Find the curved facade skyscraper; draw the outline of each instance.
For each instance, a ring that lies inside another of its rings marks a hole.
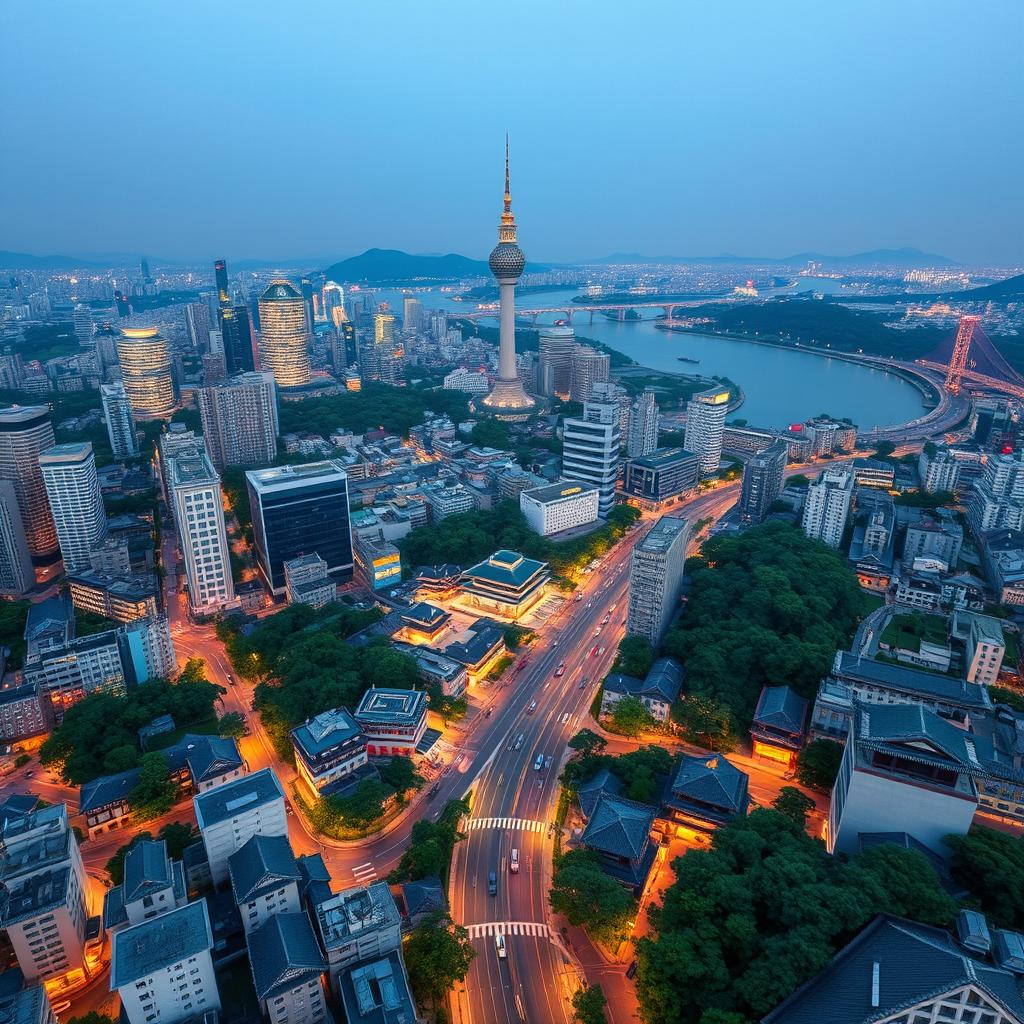
[[[32,561],[44,565],[54,562],[59,556],[58,540],[39,463],[39,455],[54,445],[55,437],[48,406],[11,406],[0,409],[0,479],[10,481],[13,485]]]
[[[123,328],[116,344],[123,385],[134,415],[141,418],[161,418],[170,415],[176,407],[177,400],[167,343],[156,327],[148,328]]]
[[[489,256],[489,266],[499,285],[500,299],[499,373],[491,391],[477,406],[479,411],[488,413],[501,420],[520,421],[527,419],[535,408],[535,402],[526,394],[517,372],[515,348],[515,285],[524,270],[525,256],[518,245],[515,219],[511,209],[508,145],[506,140],[504,207],[499,228],[499,242]]]
[[[302,387],[310,383],[309,338],[304,300],[298,288],[287,279],[273,279],[259,299],[261,365],[272,372],[278,386],[282,388]]]

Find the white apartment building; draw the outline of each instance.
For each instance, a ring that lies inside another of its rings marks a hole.
[[[233,605],[235,597],[224,518],[220,480],[205,449],[193,446],[181,449],[165,463],[164,469],[188,584],[190,608],[197,614],[209,614]]]
[[[228,859],[255,835],[286,836],[288,831],[284,791],[275,773],[267,768],[196,795],[193,799],[196,818],[207,855],[210,871],[214,885],[219,885],[229,878]]]
[[[131,1024],[176,1024],[209,1011],[219,1011],[221,1004],[212,961],[213,936],[205,899],[199,900],[138,924],[117,931],[113,934],[109,989],[119,995],[123,1013]]]
[[[461,484],[456,484],[450,487],[424,489],[428,505],[431,509],[432,521],[436,523],[441,521],[450,516],[471,511],[474,507],[473,497],[470,491]]]
[[[113,454],[116,459],[128,459],[136,457],[139,453],[132,408],[122,383],[101,384],[101,399],[109,438]]]
[[[834,549],[839,547],[849,514],[853,490],[854,475],[847,466],[828,467],[808,487],[802,515],[801,526],[806,536],[822,541]]]
[[[591,401],[594,384],[608,382],[610,371],[610,356],[587,345],[577,345],[570,362],[570,400],[580,402]]]
[[[233,894],[247,935],[275,914],[298,912],[301,908],[299,890],[301,875],[287,836],[255,834],[243,846],[229,857],[228,868]]]
[[[690,524],[684,519],[664,515],[632,551],[630,566],[629,604],[626,631],[628,635],[644,637],[656,648],[677,609],[683,578]]]
[[[984,686],[996,684],[1007,648],[1001,621],[991,616],[965,611],[956,611],[952,621],[952,634],[965,644],[967,666],[965,676],[968,681]]]
[[[961,463],[951,455],[947,449],[940,449],[930,456],[923,450],[918,457],[918,471],[922,490],[931,493],[940,491],[955,492],[959,481]]]
[[[122,927],[136,925],[184,906],[187,901],[187,892],[182,862],[169,859],[166,842],[142,840],[131,846],[124,859],[123,883],[106,891],[104,899],[103,916],[104,927],[109,934]]]
[[[599,491],[597,486],[569,481],[528,489],[520,493],[520,507],[530,527],[541,536],[547,536],[594,522],[598,519],[599,505]]]
[[[91,442],[74,442],[56,445],[40,454],[39,461],[48,500],[53,517],[65,570],[69,573],[79,572],[91,567],[90,552],[93,546],[104,538],[106,531],[106,516]]]
[[[56,979],[66,976],[70,983],[84,980],[88,973],[84,952],[88,917],[88,881],[76,838],[70,826],[65,805],[57,804],[23,814],[8,813],[0,823],[0,885],[6,897],[0,905],[0,925],[13,949],[19,966],[27,981]]]
[[[627,444],[627,453],[630,458],[636,458],[648,455],[658,448],[659,411],[655,391],[646,388],[631,404],[628,417]]]
[[[277,452],[278,418],[277,391],[273,372],[242,372],[228,379],[197,390],[196,396],[201,416],[203,433],[213,465],[219,471],[225,467],[237,465],[252,466],[267,465],[275,460]]]
[[[443,388],[449,390],[457,390],[472,394],[488,394],[490,387],[486,374],[459,367],[444,377]]]
[[[707,476],[716,473],[720,467],[724,426],[731,392],[725,388],[712,388],[694,395],[687,404],[687,414],[684,438],[684,449],[696,454],[699,458],[701,475]]]
[[[597,487],[599,496],[599,515],[604,518],[613,507],[620,463],[621,431],[619,406],[617,402],[591,400],[584,404],[583,416],[576,418],[565,418],[563,428],[562,474],[568,479]]]

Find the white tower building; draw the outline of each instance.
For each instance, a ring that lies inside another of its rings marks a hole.
[[[106,517],[91,442],[73,442],[56,445],[41,454],[39,462],[48,499],[53,516],[65,571],[70,574],[91,568],[90,551],[106,534]]]

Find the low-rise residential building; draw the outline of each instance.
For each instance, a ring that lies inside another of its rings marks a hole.
[[[1018,530],[1002,529],[988,532],[980,537],[982,560],[988,581],[992,587],[999,603],[1015,606],[1024,605],[1024,533]]]
[[[474,506],[473,496],[462,484],[455,484],[447,487],[437,487],[425,488],[426,499],[431,512],[432,522],[439,523],[450,516],[464,513],[472,510]]]
[[[53,708],[50,700],[37,683],[27,683],[22,685],[0,688],[0,739],[6,744],[15,744],[46,735],[53,727]]]
[[[196,818],[207,855],[210,872],[214,885],[221,885],[228,880],[228,859],[255,834],[286,836],[288,831],[284,791],[275,773],[269,767],[196,795],[193,800]]]
[[[599,491],[595,485],[570,481],[564,481],[522,491],[519,496],[520,507],[530,527],[541,536],[547,536],[596,522],[598,517]]]
[[[299,912],[300,908],[300,896],[299,887],[302,877],[287,836],[255,834],[228,858],[228,873],[235,902],[247,936],[271,917],[278,914]]]
[[[720,754],[702,755],[688,755],[684,754],[664,805],[664,812],[680,836],[690,830],[707,831],[747,813],[750,801],[748,776]]]
[[[657,722],[664,723],[668,721],[672,705],[679,699],[684,673],[681,665],[672,658],[664,657],[656,660],[644,680],[614,672],[605,679],[602,693],[601,714],[610,714],[623,697],[632,697],[640,700]]]
[[[581,846],[597,854],[603,870],[637,895],[643,890],[657,851],[650,835],[657,812],[652,807],[608,793],[601,793],[580,838]]]
[[[359,963],[378,959],[398,950],[401,944],[401,920],[395,901],[387,884],[383,882],[376,882],[366,887],[358,887],[344,890],[314,905],[311,912],[316,924],[322,947],[326,953],[331,990],[340,992],[342,975]]]
[[[284,562],[284,570],[287,599],[289,604],[306,604],[318,610],[337,599],[337,583],[329,574],[328,563],[314,551]]]
[[[139,783],[140,769],[134,768],[121,773],[98,777],[83,785],[80,790],[79,811],[84,818],[90,838],[102,833],[114,830],[122,826],[131,813],[130,794]]]
[[[426,732],[427,716],[427,695],[422,691],[371,687],[363,696],[355,713],[355,719],[365,735],[369,757],[405,756],[412,757]]]
[[[942,578],[938,572],[933,570],[918,570],[903,574],[898,578],[893,600],[898,604],[922,611],[931,611],[938,608],[943,598]]]
[[[171,777],[185,793],[203,793],[242,777],[249,771],[235,739],[187,733],[176,743],[160,751],[167,759]]]
[[[416,1011],[405,966],[400,951],[392,951],[380,959],[363,961],[340,978],[340,998],[349,1024],[382,1024],[389,1021],[415,1021]]]
[[[973,776],[981,767],[972,735],[921,706],[856,706],[852,729],[832,793],[827,838],[829,853],[857,853],[862,833],[906,833],[933,851],[943,854],[945,835],[967,833],[978,805],[978,791]]]
[[[543,596],[550,574],[547,564],[508,550],[499,550],[484,561],[466,570],[461,577],[462,600],[486,613],[515,621],[523,616],[538,603]]]
[[[109,989],[120,997],[122,1013],[130,1024],[178,1024],[211,1011],[219,1011],[221,1005],[212,959],[213,938],[206,901],[200,900],[138,924],[117,931],[113,934]]]
[[[308,916],[301,912],[275,913],[247,933],[249,960],[257,997],[269,1024],[317,1024],[327,1018],[327,1009],[321,977],[328,965],[318,944]]]
[[[932,516],[924,516],[916,522],[912,522],[907,525],[903,549],[903,563],[911,568],[916,568],[915,563],[917,559],[939,560],[947,570],[955,569],[963,543],[963,528],[952,516],[942,515],[939,509],[939,514]]]
[[[1001,670],[1006,649],[1006,643],[1001,622],[991,616],[968,612],[955,612],[952,618],[952,635],[963,642],[965,647],[965,677],[969,682],[984,685],[990,685],[996,682]]]
[[[187,890],[182,862],[169,859],[166,841],[141,840],[131,846],[124,858],[123,883],[105,891],[102,922],[108,934],[126,926],[130,927],[183,906],[187,900]]]
[[[17,959],[19,967],[27,981],[39,980],[59,987],[61,978],[70,986],[85,981],[90,973],[85,953],[89,914],[88,881],[76,837],[70,826],[65,805],[57,804],[42,808],[4,814],[0,822],[0,926]]]
[[[363,777],[360,771],[368,765],[367,740],[352,714],[346,708],[337,708],[322,713],[292,730],[291,737],[296,759],[297,773],[311,798],[333,794],[347,787],[350,782]]]
[[[787,686],[766,686],[761,691],[750,729],[754,756],[792,766],[795,762],[796,755],[803,743],[809,703]]]

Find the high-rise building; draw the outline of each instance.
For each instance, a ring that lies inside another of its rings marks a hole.
[[[144,419],[163,418],[171,414],[176,407],[177,397],[167,343],[155,328],[123,328],[117,343],[117,348],[124,388],[135,416]]]
[[[37,564],[50,564],[59,557],[57,536],[39,463],[40,454],[54,445],[55,439],[48,406],[11,406],[0,410],[0,479],[8,480],[14,485],[17,501],[33,562]]]
[[[106,531],[106,516],[91,442],[72,442],[56,445],[40,454],[39,461],[66,573],[75,573],[91,568],[90,553],[94,545],[104,538]]]
[[[535,403],[526,393],[517,373],[515,343],[515,286],[525,267],[525,257],[517,242],[517,231],[511,204],[508,147],[506,139],[504,207],[499,228],[499,240],[489,257],[489,266],[499,285],[500,299],[499,372],[491,393],[474,405],[477,409],[506,421],[524,421],[535,410]]]
[[[144,256],[140,261],[140,268],[142,277],[144,284],[152,284],[153,282],[148,261]]]
[[[79,303],[74,307],[73,316],[74,333],[80,345],[84,345],[92,341],[94,328],[91,308],[87,304]]]
[[[610,371],[610,356],[588,346],[578,345],[571,358],[570,375],[570,400],[582,403],[590,400],[594,383],[608,383]]]
[[[305,554],[316,553],[327,562],[330,573],[337,580],[350,580],[353,570],[353,560],[347,478],[341,463],[335,460],[249,471],[246,475],[251,507],[258,565],[267,587],[277,596],[287,592],[284,563]]]
[[[276,386],[272,372],[264,371],[242,373],[213,385],[195,390],[203,432],[212,462],[218,471],[233,465],[258,466],[273,462],[277,453],[278,416]]]
[[[136,457],[139,453],[132,408],[122,383],[101,384],[101,399],[112,451],[115,459],[130,459]]]
[[[234,604],[235,596],[224,517],[220,479],[205,449],[195,444],[177,449],[174,455],[164,460],[163,469],[184,562],[188,586],[190,607],[198,614],[209,614]]]
[[[197,352],[205,351],[209,345],[209,339],[211,328],[210,311],[205,302],[194,302],[186,305],[185,310],[186,325],[192,347]]]
[[[341,286],[333,281],[327,281],[324,285],[322,291],[322,298],[324,317],[328,323],[335,324],[334,310],[339,309],[344,313],[344,292]]]
[[[271,371],[278,386],[282,388],[302,387],[310,383],[309,342],[305,305],[302,294],[287,279],[274,279],[268,286],[259,299],[261,331],[261,366]]]
[[[226,372],[230,374],[239,372],[252,371],[256,365],[254,340],[250,320],[249,309],[243,305],[222,307],[219,312],[220,334]]]
[[[0,594],[7,597],[20,598],[33,588],[36,582],[30,552],[13,482],[0,479]]]
[[[300,288],[303,307],[305,313],[307,337],[312,339],[315,325],[314,291],[312,281],[309,277],[302,277],[300,280]]]
[[[699,461],[696,455],[680,448],[658,448],[647,455],[627,460],[624,466],[622,491],[643,507],[656,508],[667,502],[674,502],[683,494],[696,488],[699,482]]]
[[[541,327],[539,333],[538,386],[542,393],[548,395],[557,395],[567,398],[570,391],[572,358],[577,346],[574,329],[566,324],[547,327]]]
[[[629,605],[626,631],[628,635],[643,637],[657,648],[665,631],[677,610],[683,579],[690,525],[685,519],[663,516],[651,529],[643,540],[635,546],[631,556],[629,590]]]
[[[943,448],[929,452],[922,451],[918,460],[918,470],[922,490],[931,493],[942,491],[952,493],[956,491],[959,480],[961,465],[959,461],[952,456],[948,449]]]
[[[232,305],[232,300],[229,285],[228,277],[225,260],[220,259],[215,261],[214,266],[217,295],[218,304],[222,307],[228,307]]]
[[[695,394],[687,404],[687,415],[683,447],[699,456],[702,476],[716,473],[720,466],[724,425],[729,403],[730,393],[728,389],[717,387]]]
[[[591,401],[585,403],[582,417],[565,419],[563,426],[563,444],[562,473],[568,480],[576,480],[596,486],[599,492],[599,513],[604,518],[613,507],[620,462],[621,434],[618,405],[610,402]]]
[[[788,445],[785,440],[779,440],[756,454],[744,464],[739,505],[739,515],[747,522],[760,523],[766,518],[773,502],[779,498],[783,485],[784,471],[788,456]]]
[[[656,402],[656,393],[648,387],[631,404],[628,417],[627,453],[630,458],[638,458],[652,453],[658,446],[659,418],[659,408]]]
[[[839,548],[849,513],[853,490],[854,475],[847,466],[827,467],[808,487],[802,515],[801,527],[808,538],[821,540],[832,548]]]
[[[379,310],[374,316],[374,345],[391,347],[395,341],[395,316],[390,310],[388,303],[382,302]]]
[[[65,804],[54,804],[23,813],[6,813],[0,821],[0,890],[5,895],[0,904],[0,925],[16,956],[19,968],[27,981],[65,978],[69,986],[87,981],[89,970],[85,955],[88,921],[90,916],[88,880],[75,833],[69,822]]]
[[[423,315],[423,307],[419,300],[411,296],[404,296],[403,301],[403,328],[405,332],[414,333],[420,331],[422,327]]]

